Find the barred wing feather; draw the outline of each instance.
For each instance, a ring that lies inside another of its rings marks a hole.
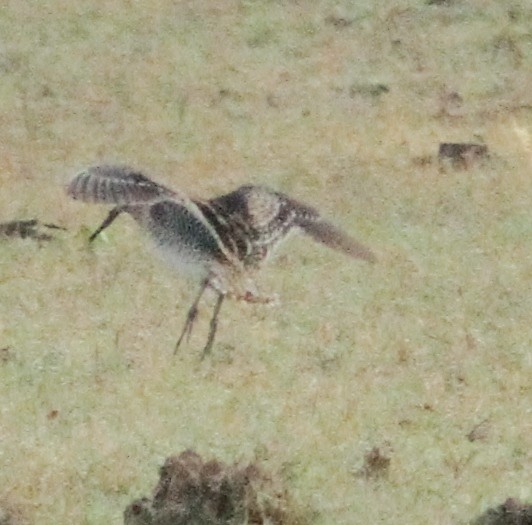
[[[164,198],[171,198],[177,200],[186,200],[175,192],[149,179],[142,174],[126,166],[109,166],[104,165],[90,167],[75,176],[67,188],[67,192],[72,198],[88,202],[118,205],[126,205],[148,203]]]

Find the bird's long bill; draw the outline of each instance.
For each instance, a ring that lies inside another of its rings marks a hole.
[[[368,262],[372,263],[376,262],[376,257],[372,251],[367,247],[354,239],[333,224],[323,219],[313,221],[309,221],[302,225],[304,232],[309,235],[315,240],[333,249],[340,251],[353,258],[363,259]]]

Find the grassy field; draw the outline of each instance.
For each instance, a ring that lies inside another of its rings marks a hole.
[[[164,457],[189,447],[227,462],[260,460],[266,469],[282,477],[297,502],[314,510],[316,524],[461,524],[510,496],[532,500],[532,34],[532,8],[527,0],[457,0],[435,5],[421,1],[195,1],[154,0],[149,6],[129,0],[99,2],[26,0],[0,6],[0,221],[33,217],[68,228],[52,242],[0,241],[0,503],[19,506],[31,522],[40,525],[121,524],[123,508],[136,496],[149,495]],[[81,168],[100,161],[129,163],[164,183],[198,196],[212,196],[248,182],[268,184],[315,206],[378,253],[378,264],[357,263],[298,237],[285,246],[261,278],[262,289],[281,294],[282,306],[271,308],[227,302],[211,359],[198,361],[209,321],[207,303],[189,344],[174,358],[172,349],[197,285],[181,279],[154,256],[131,219],[122,217],[92,249],[87,248],[87,233],[105,217],[106,209],[69,201],[62,186]],[[465,170],[439,165],[436,155],[440,141],[485,142],[491,153],[489,160]],[[391,458],[387,476],[373,480],[358,476],[366,453],[376,445]],[[481,422],[483,431],[472,441],[466,437]]]

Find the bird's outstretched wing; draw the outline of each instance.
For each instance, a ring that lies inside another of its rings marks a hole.
[[[376,258],[373,252],[367,247],[327,220],[319,216],[315,218],[304,217],[296,220],[297,224],[303,232],[311,237],[316,241],[325,245],[330,248],[340,251],[353,258],[363,259],[368,262],[372,263],[376,262]]]
[[[188,197],[185,193],[170,189],[153,181],[138,171],[128,166],[112,165],[98,165],[87,168],[75,176],[66,188],[67,194],[72,198],[86,202],[115,205],[100,227],[90,237],[91,241],[114,221],[118,215],[125,211],[135,215],[135,210],[145,205],[153,217],[153,228],[152,235],[158,236],[157,230],[162,229],[161,235],[167,236],[172,234],[174,224],[183,221],[191,225],[195,223],[199,225],[198,231],[202,232],[204,239],[210,238],[226,259],[236,266],[240,265],[239,261],[220,239],[218,232],[199,207],[202,203]]]
[[[249,185],[241,187],[235,191],[200,204],[202,211],[215,226],[219,236],[227,247],[248,265],[259,265],[284,238],[295,228],[300,230],[318,242],[352,257],[374,262],[376,259],[371,250],[322,217],[316,209],[266,187]]]
[[[75,176],[67,187],[67,194],[75,199],[87,202],[110,204],[121,206],[127,205],[147,203],[166,198],[177,200],[187,200],[185,196],[154,182],[139,172],[127,166],[119,166],[100,165],[87,168]]]
[[[363,244],[356,240],[331,222],[323,218],[319,212],[314,208],[289,197],[283,196],[288,206],[294,210],[294,226],[298,227],[303,233],[309,236],[316,241],[328,247],[341,252],[353,258],[361,259],[371,263],[375,262],[376,258],[373,252]]]

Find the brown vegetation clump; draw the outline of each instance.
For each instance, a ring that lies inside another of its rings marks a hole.
[[[127,507],[124,513],[124,525],[236,525],[241,524],[258,525],[266,524],[277,525],[293,525],[307,523],[291,506],[287,493],[254,463],[245,466],[229,465],[217,460],[204,461],[195,451],[187,450],[179,455],[168,457],[160,471],[160,479],[154,490],[153,499],[144,498],[136,500]]]
[[[525,504],[514,498],[509,498],[502,504],[495,508],[491,508],[489,509],[475,520],[471,522],[471,525],[532,525],[532,505]]]

